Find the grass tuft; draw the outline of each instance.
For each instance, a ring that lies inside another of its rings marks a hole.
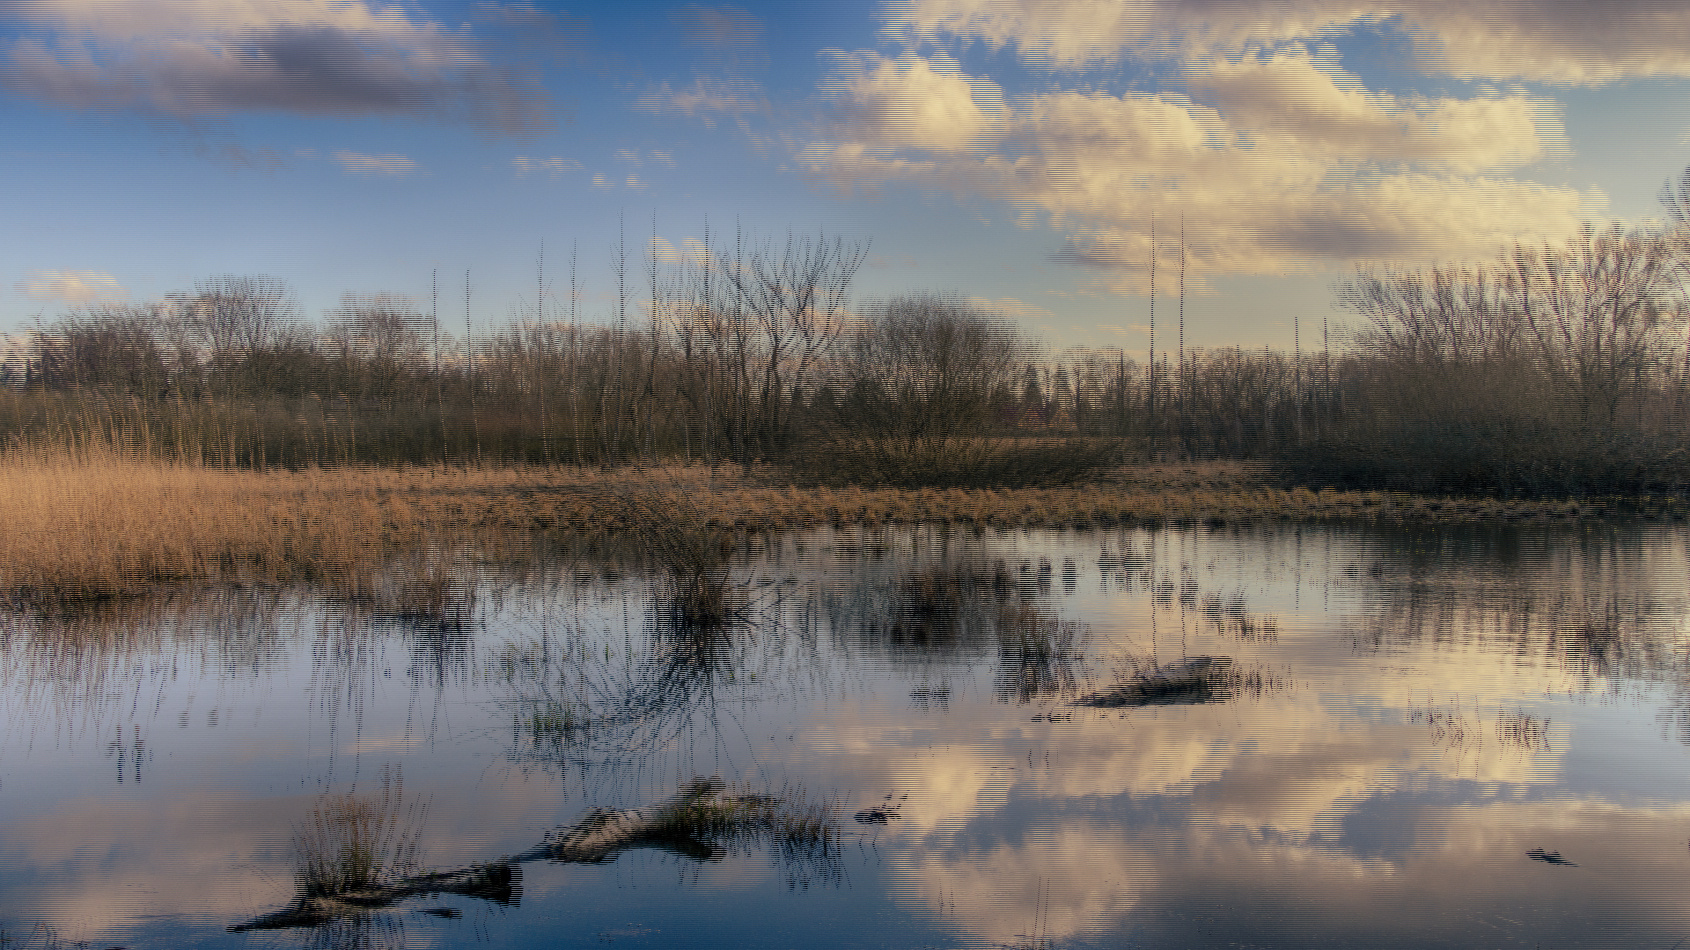
[[[422,822],[427,809],[405,803],[400,771],[383,771],[381,795],[366,801],[351,794],[323,796],[305,821],[295,827],[293,841],[297,890],[302,900],[339,896],[389,883],[417,870]]]

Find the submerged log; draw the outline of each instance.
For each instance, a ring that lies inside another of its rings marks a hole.
[[[1199,704],[1222,701],[1227,697],[1232,660],[1226,657],[1199,656],[1153,669],[1106,690],[1090,693],[1077,700],[1075,704],[1099,708],[1113,708],[1164,705]]]
[[[393,905],[411,897],[429,894],[456,894],[508,905],[517,903],[520,896],[521,869],[509,860],[468,867],[452,871],[421,873],[386,884],[353,889],[334,894],[303,897],[287,908],[227,928],[229,933],[317,926],[339,917],[353,916]]]
[[[636,847],[658,847],[701,861],[717,859],[721,854],[713,844],[689,831],[696,819],[732,822],[735,815],[768,807],[769,801],[758,797],[722,798],[723,782],[714,778],[695,781],[662,802],[637,810],[594,809],[573,824],[558,827],[547,833],[541,843],[521,854],[455,870],[419,873],[388,882],[322,895],[302,895],[287,908],[227,927],[229,933],[317,926],[337,918],[359,915],[386,908],[412,897],[431,894],[455,894],[511,905],[520,900],[521,863],[540,860],[568,863],[600,863]]]

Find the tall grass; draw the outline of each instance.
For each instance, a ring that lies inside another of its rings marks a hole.
[[[300,901],[337,896],[390,883],[418,871],[421,834],[426,808],[405,802],[401,773],[384,769],[380,795],[365,800],[351,794],[323,796],[306,819],[294,828],[293,843],[297,891]]]

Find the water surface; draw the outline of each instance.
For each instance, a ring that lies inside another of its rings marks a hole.
[[[0,625],[0,923],[12,946],[84,941],[96,946],[518,946],[1299,947],[1673,947],[1690,936],[1690,754],[1685,528],[1627,527],[1555,533],[1479,530],[1409,533],[1287,528],[1001,533],[933,529],[788,535],[748,546],[734,563],[744,622],[707,630],[668,623],[659,585],[635,568],[563,560],[460,579],[445,609],[379,611],[295,592],[207,594],[63,617],[9,616]],[[595,807],[637,808],[708,776],[837,815],[838,834],[811,848],[746,841],[708,853],[637,847],[596,865],[528,861],[503,899],[430,895],[313,928],[228,932],[294,899],[299,831],[327,801],[399,796],[421,869],[461,867],[520,853]],[[1225,661],[1227,674],[1208,686],[1101,709],[1083,700],[1196,656]]]

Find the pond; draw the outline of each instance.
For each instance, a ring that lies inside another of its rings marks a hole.
[[[1565,531],[1418,531],[1277,527],[998,533],[946,528],[809,532],[744,543],[734,562],[733,612],[721,626],[676,622],[655,580],[633,566],[571,558],[455,574],[412,611],[334,602],[304,592],[203,594],[62,617],[5,616],[0,632],[0,946],[246,947],[617,946],[852,947],[1674,947],[1690,938],[1690,636],[1690,533],[1680,526],[1613,526]],[[560,834],[633,827],[687,790],[735,805],[713,822],[567,850]],[[414,884],[304,921],[302,885],[333,893],[332,879]]]

